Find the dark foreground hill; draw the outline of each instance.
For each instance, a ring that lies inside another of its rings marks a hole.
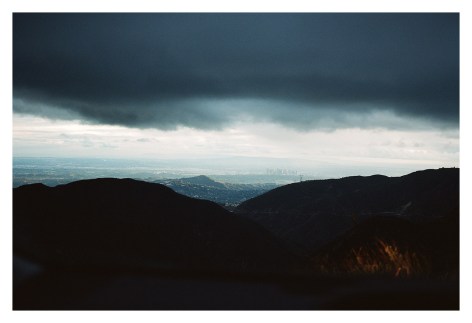
[[[420,171],[399,177],[389,177],[378,175],[365,177],[357,176],[338,179],[306,181],[280,187],[243,203],[236,209],[238,213],[256,221],[278,236],[305,250],[312,250],[331,241],[364,220],[376,216],[393,216],[420,223],[438,220],[445,217],[455,218],[458,226],[459,208],[459,168],[441,169]]]
[[[48,187],[41,184],[24,186],[13,190],[13,244],[15,253],[20,254],[44,264],[74,268],[89,267],[118,268],[173,268],[191,270],[204,270],[236,272],[264,272],[276,270],[288,270],[295,260],[265,229],[248,220],[230,213],[213,202],[193,199],[176,193],[163,185],[143,182],[129,179],[99,179],[81,181],[54,187]]]
[[[459,309],[458,265],[458,220],[453,197],[443,204],[436,203],[432,221],[424,221],[425,213],[413,211],[421,199],[421,193],[399,212],[404,218],[371,216],[367,222],[349,215],[350,227],[345,234],[328,232],[332,238],[320,248],[307,248],[303,262],[260,225],[225,210],[214,203],[183,196],[162,185],[131,180],[101,179],[76,182],[51,188],[40,184],[13,189],[13,247],[14,251],[13,308],[17,310],[187,310],[232,310],[397,309]],[[401,259],[411,260],[416,274],[429,273],[429,266],[434,266],[444,273],[441,277],[426,275],[404,275],[409,268]],[[423,191],[431,190],[445,195],[442,182],[425,181]],[[270,203],[281,210],[289,209],[294,205],[290,199],[280,202],[277,198]],[[378,262],[390,275],[377,275],[383,271],[372,270],[373,275],[354,275],[357,269],[367,274]],[[334,193],[331,207],[344,200]],[[305,232],[316,235],[318,231],[311,231],[309,226]],[[392,259],[389,255],[397,251],[398,257]],[[380,206],[373,211],[387,210]],[[449,189],[454,192],[454,180]],[[327,192],[323,198],[330,200]],[[287,221],[290,226],[298,223]]]

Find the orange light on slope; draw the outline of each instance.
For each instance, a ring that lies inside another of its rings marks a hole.
[[[366,274],[385,274],[396,277],[409,277],[418,274],[423,274],[428,272],[428,262],[422,257],[415,252],[410,251],[408,248],[401,248],[393,241],[387,242],[378,238],[371,246],[363,246],[351,249],[349,253],[337,262],[333,261],[330,256],[324,257],[318,267],[322,272],[335,273]]]

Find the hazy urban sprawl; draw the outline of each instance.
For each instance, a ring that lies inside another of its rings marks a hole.
[[[182,160],[132,159],[92,158],[54,158],[14,157],[13,162],[13,188],[24,184],[39,183],[50,185],[64,184],[76,180],[104,177],[133,178],[150,181],[203,175],[208,176],[217,181],[236,184],[261,184],[270,183],[281,185],[306,180],[336,178],[347,176],[362,175],[366,176],[381,173],[390,176],[400,176],[416,169],[408,166],[393,168],[372,168],[351,166],[340,169],[337,165],[325,165],[318,168],[298,167],[291,161],[286,161],[279,159],[249,158],[233,158]]]

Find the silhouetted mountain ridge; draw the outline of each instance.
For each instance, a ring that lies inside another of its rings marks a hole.
[[[242,203],[236,210],[236,212],[260,223],[275,234],[304,248],[310,249],[316,246],[320,246],[346,231],[356,223],[373,216],[384,215],[404,217],[414,221],[428,221],[447,216],[458,217],[459,207],[459,169],[453,168],[419,171],[400,177],[388,177],[380,175],[375,175],[366,177],[356,176],[337,179],[307,181],[288,185],[277,188],[262,195]]]
[[[285,240],[305,243],[305,257],[303,261],[291,253],[265,229],[249,220],[229,212],[212,202],[183,196],[162,185],[127,179],[101,179],[80,181],[55,187],[35,184],[13,189],[13,245],[16,258],[14,265],[14,309],[27,309],[226,309],[459,309],[458,261],[459,257],[458,170],[439,170],[413,173],[399,179],[382,176],[359,177],[299,183],[277,189],[251,201],[248,205],[261,206],[266,213],[246,213],[245,216],[261,216],[260,221],[275,233],[285,224]],[[390,279],[394,276],[412,278],[403,280]]]
[[[29,256],[43,263],[70,267],[109,266],[203,269],[235,271],[258,271],[286,269],[294,258],[273,236],[260,226],[248,220],[230,213],[213,202],[195,199],[181,195],[163,185],[128,179],[117,179],[107,178],[80,181],[54,187],[38,184],[23,186],[13,190],[14,252]]]

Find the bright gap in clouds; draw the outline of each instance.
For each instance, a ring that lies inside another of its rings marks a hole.
[[[198,163],[198,159],[219,158],[219,168],[224,169],[227,162],[234,169],[231,159],[246,158],[239,171],[265,171],[267,167],[290,168],[308,174],[334,176],[381,174],[396,176],[420,169],[459,166],[459,130],[436,129],[406,130],[368,129],[353,128],[330,131],[311,130],[301,132],[271,123],[236,123],[226,129],[218,131],[200,130],[182,127],[171,131],[152,129],[141,129],[116,126],[87,124],[75,121],[52,120],[33,116],[13,114],[13,156],[18,157],[73,157],[175,159],[190,159]]]

